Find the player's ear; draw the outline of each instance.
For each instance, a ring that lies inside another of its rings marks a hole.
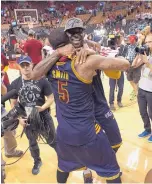
[[[67,31],[65,32],[68,37],[70,37],[72,35]]]

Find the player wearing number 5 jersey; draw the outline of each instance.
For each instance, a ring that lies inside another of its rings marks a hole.
[[[75,59],[71,60],[69,57],[65,62],[57,62],[53,67],[49,74],[49,78],[51,81],[53,91],[56,104],[56,108],[57,118],[59,125],[57,128],[57,142],[58,166],[58,170],[57,179],[59,183],[63,183],[67,181],[63,179],[63,175],[75,170],[79,169],[85,166],[96,171],[98,175],[103,177],[109,181],[117,182],[119,178],[119,167],[117,163],[115,155],[106,136],[101,129],[101,127],[96,123],[94,111],[94,101],[92,95],[92,80],[89,81],[82,78],[81,77],[76,70],[74,65],[75,63]]]
[[[92,85],[91,81],[79,80],[80,78],[74,67],[74,59],[72,62],[70,58],[65,62],[57,62],[53,67],[48,78],[52,78],[52,88],[56,104],[57,116],[58,121],[59,125],[57,129],[57,134],[59,139],[65,141],[63,142],[70,145],[74,145],[78,146],[83,145],[95,139],[96,138],[95,127],[94,123],[95,123],[94,111],[93,107],[92,90]]]
[[[85,51],[82,49],[77,56],[73,57],[68,57],[66,62],[62,62],[58,61],[52,68],[49,73],[48,77],[52,84],[52,88],[54,95],[56,104],[57,118],[59,124],[57,128],[57,146],[58,162],[57,181],[60,183],[65,183],[67,180],[69,172],[82,168],[84,166],[96,171],[98,175],[104,177],[108,182],[117,183],[121,183],[120,176],[120,169],[117,163],[114,151],[113,151],[107,138],[101,128],[96,122],[94,111],[94,102],[92,94],[92,79],[94,75],[96,69],[126,69],[129,67],[129,63],[123,59],[109,59],[95,54],[92,50],[88,50],[88,52],[94,55],[88,57],[87,61],[81,66],[76,63],[77,58],[81,60],[81,53]],[[79,19],[73,18],[68,21],[66,25],[66,32],[68,36],[70,41],[75,48],[81,48],[83,45],[83,29],[84,29],[82,21]]]

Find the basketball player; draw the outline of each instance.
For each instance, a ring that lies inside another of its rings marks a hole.
[[[100,71],[98,70],[93,78],[93,83],[92,81],[93,89],[93,96],[95,108],[95,115],[96,119],[101,126],[103,128],[107,135],[112,147],[114,150],[116,152],[120,146],[122,141],[117,123],[108,105],[107,101],[105,97],[104,91],[102,83],[100,76]],[[59,30],[55,30],[50,33],[53,35],[53,39],[51,40],[47,40],[51,43],[54,50],[57,49],[58,46],[65,45],[69,43],[69,39],[64,35],[63,31]],[[119,78],[119,73],[114,71],[110,71],[110,72],[105,72],[105,73],[108,77],[116,79],[117,78]],[[91,42],[92,44],[91,46],[89,42],[86,43],[90,45],[88,46],[91,47],[95,49],[96,50],[100,50],[99,46],[95,44],[97,43],[95,42]],[[60,36],[58,36],[58,33],[60,33]],[[62,59],[59,60],[63,60],[64,56]],[[111,75],[109,75],[110,73],[111,72]],[[94,47],[93,45],[94,43]]]
[[[98,124],[95,123],[94,111],[93,104],[94,104],[92,96],[92,79],[96,69],[120,69],[124,70],[129,67],[129,63],[124,59],[118,59],[106,58],[101,56],[95,55],[95,52],[90,49],[82,49],[75,58],[68,58],[66,62],[57,62],[53,67],[50,73],[49,77],[52,81],[53,92],[55,96],[55,98],[57,109],[57,117],[59,124],[57,131],[57,135],[58,143],[57,148],[58,160],[58,164],[59,168],[57,172],[57,179],[59,183],[64,183],[66,182],[70,172],[79,168],[86,166],[91,169],[95,170],[97,174],[103,177],[110,183],[121,183],[120,176],[119,174],[120,170],[116,160],[115,155],[111,148],[108,140]],[[69,31],[68,32],[69,39],[73,45],[77,49],[83,47],[83,35],[82,37],[83,29],[83,22],[79,19],[70,19],[67,24],[68,29],[65,31],[78,27],[82,29],[75,29],[73,33]],[[55,58],[50,60],[50,65],[46,60],[42,62],[46,65],[45,68],[43,65],[44,73],[47,71],[46,66],[52,66],[52,63],[59,57],[59,53],[63,53],[70,46],[66,46],[59,49],[51,56]],[[87,59],[86,63],[81,66],[76,63],[76,59],[83,61],[84,56],[90,55]],[[37,71],[34,71],[35,75],[36,75]],[[33,70],[39,69],[38,67]],[[69,23],[72,21],[72,24]],[[42,66],[42,63],[39,66]],[[40,75],[35,76],[36,77]]]
[[[100,124],[101,126],[104,130],[109,140],[112,147],[115,152],[117,151],[121,144],[122,139],[121,138],[119,129],[116,121],[108,105],[105,97],[103,88],[100,76],[100,71],[98,70],[96,75],[93,78],[93,84],[92,82],[93,90],[93,95],[95,110],[95,117]],[[51,45],[55,51],[57,49],[58,45],[64,45],[68,43],[69,41],[63,31],[57,30],[55,30],[51,32],[51,35],[53,35],[53,39],[55,40],[50,40],[51,44]],[[93,181],[91,171],[89,171],[88,169],[84,171],[84,179],[85,183],[89,182],[90,183]],[[106,72],[105,71],[106,75],[112,73],[111,74],[110,76],[108,75],[108,77],[117,78],[115,77],[119,78],[119,72],[121,75],[121,72],[109,71],[111,72]],[[89,42],[86,43],[90,45],[88,46],[93,48],[96,47],[95,50],[99,49],[98,45],[96,45],[96,42],[91,42],[92,44],[91,46]],[[61,61],[65,60],[65,57],[63,57],[59,60]],[[60,36],[57,35],[60,33]]]

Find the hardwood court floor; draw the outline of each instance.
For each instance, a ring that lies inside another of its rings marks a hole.
[[[117,157],[118,161],[123,173],[122,178],[123,183],[143,183],[146,174],[152,167],[152,143],[148,143],[147,138],[139,139],[137,135],[143,130],[143,124],[139,114],[138,107],[137,103],[129,101],[129,95],[131,92],[131,87],[129,83],[125,80],[125,86],[123,98],[123,103],[126,107],[121,108],[114,112],[114,114],[118,122],[122,136],[123,140],[123,144],[117,153]],[[14,164],[6,167],[6,175],[7,173],[6,183],[56,183],[57,158],[54,150],[47,145],[40,144],[40,151],[43,164],[41,168],[41,172],[36,176],[31,174],[31,170],[33,165],[33,161],[28,150],[21,160]],[[76,172],[72,172],[68,180],[68,183],[83,183],[82,171],[78,171]],[[23,139],[17,138],[18,146],[21,150],[25,151],[28,147],[28,143],[27,139],[24,134]],[[106,95],[108,98],[109,90],[109,82],[106,77],[103,81],[104,86]],[[5,158],[4,154],[4,150],[2,151],[4,159],[7,163],[15,162],[16,158]],[[98,177],[94,171],[93,174],[96,183],[104,182],[99,176]],[[55,112],[55,107],[53,103],[52,108],[52,115],[54,116]],[[19,127],[16,135],[20,135],[22,129]],[[57,127],[57,122],[55,116],[54,121]]]

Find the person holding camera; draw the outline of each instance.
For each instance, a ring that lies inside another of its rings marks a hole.
[[[9,158],[12,157],[19,157],[23,155],[23,151],[19,150],[16,149],[17,146],[17,142],[15,138],[15,135],[14,131],[3,131],[2,126],[1,124],[1,137],[3,137],[4,141],[4,146],[5,156]],[[3,157],[1,153],[1,183],[4,183],[4,179],[6,178],[5,171],[5,160],[4,162]],[[2,80],[1,85],[1,96],[6,95],[7,91],[7,89],[4,83],[3,82],[3,78],[0,80]],[[4,117],[7,113],[3,104],[1,106],[1,116]],[[2,124],[2,121],[1,122]]]
[[[127,79],[130,83],[133,88],[133,93],[132,91],[131,96],[130,100],[135,100],[133,99],[137,96],[138,90],[138,83],[140,79],[141,72],[141,68],[140,66],[136,68],[129,67],[131,68],[127,70]],[[127,53],[125,57],[128,61],[129,59],[130,64],[131,64],[137,59],[136,57],[137,55],[136,48],[138,44],[138,39],[136,35],[130,35],[129,37],[129,41],[130,45],[129,43],[127,50]]]
[[[29,141],[29,145],[31,154],[34,160],[34,165],[32,169],[32,174],[36,175],[40,172],[40,168],[42,164],[42,162],[40,156],[40,152],[37,141],[38,137],[35,133],[40,132],[40,133],[46,140],[47,144],[48,144],[55,149],[56,149],[56,142],[55,129],[53,121],[48,109],[53,102],[54,98],[53,100],[52,92],[50,84],[47,79],[43,78],[40,79],[35,81],[31,80],[32,70],[33,67],[32,60],[29,56],[20,56],[18,60],[18,64],[20,65],[21,76],[12,82],[10,86],[9,85],[9,90],[16,89],[17,93],[14,97],[11,98],[11,103],[12,109],[18,101],[18,97],[22,106],[25,107],[27,114],[35,107],[39,110],[40,119],[35,120],[37,123],[31,124],[30,123],[27,118],[23,119],[23,118],[19,119],[21,125],[24,127],[25,133]],[[38,124],[37,126],[38,122],[42,122]],[[45,97],[47,98],[45,101]]]
[[[144,124],[144,129],[145,129],[142,133],[138,135],[139,138],[143,138],[149,136],[150,136],[148,140],[148,141],[152,143],[152,136],[151,131],[152,133],[151,125],[150,121],[152,121],[152,34],[150,34],[146,36],[145,41],[146,46],[148,47],[150,51],[149,56],[146,55],[146,52],[143,53],[145,54],[139,54],[139,60],[144,64],[141,69],[141,77],[139,81],[138,98],[138,103],[140,114]],[[136,63],[133,63],[133,67],[136,67]]]
[[[13,131],[5,131],[4,134],[4,144],[5,156],[8,157],[19,157],[24,153],[20,150],[16,150],[17,144],[17,142],[15,138],[15,132]],[[9,64],[7,59],[6,59],[5,55],[1,53],[1,81],[2,79],[1,88],[1,94],[2,96],[6,94],[7,92],[7,88],[9,85],[9,79],[7,73],[5,71]],[[3,104],[3,108],[1,109],[4,110],[0,113],[6,113],[5,107],[4,109],[5,104]]]

